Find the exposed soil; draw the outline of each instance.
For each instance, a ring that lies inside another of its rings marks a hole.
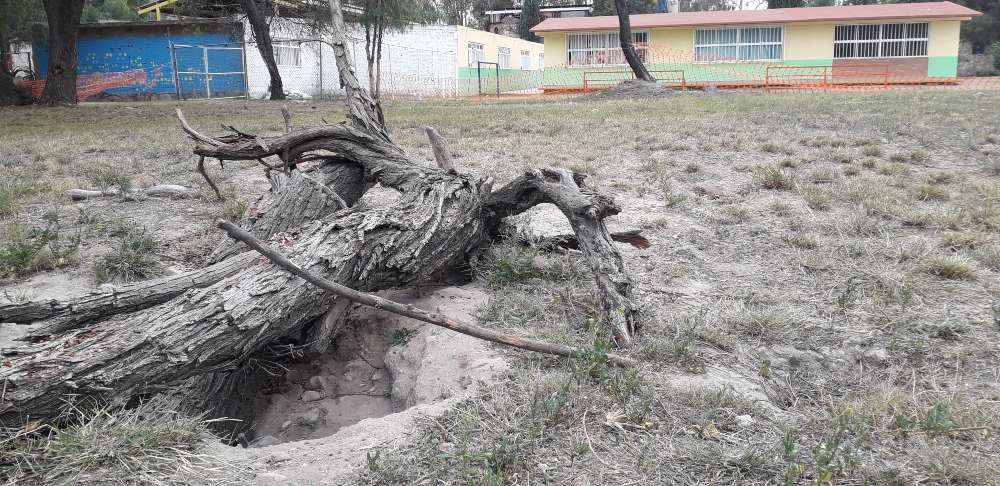
[[[356,476],[356,468],[364,463],[368,451],[404,439],[415,431],[414,417],[440,414],[457,401],[469,396],[509,367],[504,358],[482,341],[384,311],[364,308],[359,310],[353,328],[345,329],[336,340],[336,348],[312,363],[289,367],[279,391],[260,395],[257,400],[261,410],[252,427],[258,438],[248,448],[215,446],[212,453],[227,461],[248,464],[256,475],[253,484],[346,484]],[[473,321],[471,313],[486,302],[487,294],[474,283],[458,287],[425,287],[380,293],[385,297],[467,321]]]

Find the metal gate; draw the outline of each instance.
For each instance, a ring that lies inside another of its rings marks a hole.
[[[170,50],[175,92],[178,99],[244,98],[248,95],[246,79],[246,62],[243,45],[238,43],[222,44],[186,45],[170,43]]]

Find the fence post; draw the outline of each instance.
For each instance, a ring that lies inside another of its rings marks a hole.
[[[177,100],[180,101],[179,79],[177,63],[176,56],[176,49],[173,42],[170,42],[169,45],[171,57],[173,81],[175,89],[175,95]]]

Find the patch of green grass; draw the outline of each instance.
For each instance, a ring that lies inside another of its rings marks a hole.
[[[899,152],[893,153],[890,157],[890,161],[898,163],[921,164],[929,163],[930,155],[925,149],[916,149],[905,152]]]
[[[213,478],[219,479],[228,474],[235,480],[235,468],[202,453],[208,441],[216,440],[208,430],[206,421],[186,418],[148,402],[132,409],[91,408],[71,405],[64,418],[64,425],[42,427],[29,431],[24,428],[0,431],[0,451],[5,459],[1,475],[17,483],[62,484],[183,484]]]
[[[878,157],[882,156],[884,152],[881,146],[877,145],[866,145],[862,150],[863,155],[867,157]]]
[[[930,255],[923,261],[922,268],[924,272],[946,279],[953,280],[975,280],[977,277],[976,267],[973,261],[961,255],[949,254],[939,255]]]
[[[22,276],[38,270],[59,268],[69,264],[79,249],[81,238],[78,234],[69,237],[60,234],[61,228],[58,212],[53,211],[45,214],[46,227],[34,226],[30,228],[17,223],[4,226],[0,240],[0,278],[7,276]]]
[[[96,279],[102,282],[111,281],[119,283],[128,283],[149,278],[157,274],[160,265],[152,255],[158,245],[152,237],[143,230],[139,231],[131,231],[123,236],[115,248],[97,258],[93,265],[93,269]]]
[[[951,198],[949,192],[946,188],[937,185],[926,183],[922,183],[910,187],[909,191],[914,198],[923,201],[929,201],[933,200],[938,201],[945,201]]]
[[[946,184],[955,180],[956,176],[954,172],[948,171],[939,170],[930,172],[927,176],[927,182],[930,184]]]
[[[833,199],[829,192],[816,185],[810,184],[800,184],[796,186],[800,195],[806,203],[809,208],[816,210],[829,210],[832,204]]]
[[[972,250],[980,248],[984,246],[992,239],[984,233],[972,231],[952,231],[942,234],[940,245],[943,248],[954,251],[963,250]]]
[[[724,325],[750,337],[760,338],[769,342],[779,342],[788,338],[798,326],[798,322],[782,308],[757,304],[745,304],[740,302],[723,305],[721,318]]]
[[[749,210],[745,207],[741,205],[733,204],[735,205],[727,205],[722,207],[721,213],[717,218],[720,223],[725,224],[738,224],[748,222],[751,218]]]
[[[815,235],[799,232],[782,237],[782,241],[791,246],[796,248],[809,249],[815,249],[818,245],[818,241]]]
[[[757,167],[754,172],[754,179],[760,186],[766,189],[779,190],[787,190],[791,189],[795,186],[793,177],[778,167],[772,166]]]

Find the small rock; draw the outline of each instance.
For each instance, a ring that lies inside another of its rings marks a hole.
[[[454,453],[455,449],[455,444],[450,442],[446,442],[439,445],[439,450],[443,453],[450,454]]]
[[[720,187],[711,185],[705,185],[703,186],[695,186],[693,190],[696,194],[704,196],[710,200],[714,200],[726,194],[726,191]]]
[[[114,285],[107,283],[102,285],[99,288],[101,293],[107,295],[114,294],[116,289]]]
[[[373,381],[377,381],[381,380],[383,376],[381,372],[376,372],[371,376],[371,380]]]
[[[882,347],[872,349],[865,353],[865,357],[870,360],[877,363],[881,364],[886,362],[889,358],[888,351],[884,348],[880,348]]]
[[[577,477],[572,481],[571,486],[590,486],[591,484],[588,475],[583,475],[578,477]]]
[[[739,415],[735,417],[735,419],[737,425],[742,428],[748,427],[754,424],[755,420],[749,415]]]
[[[299,398],[303,392],[303,386],[296,384],[292,384],[289,388],[287,393],[285,395],[294,400]]]
[[[310,402],[319,400],[323,397],[322,394],[316,391],[307,391],[302,394],[301,400],[304,402]]]
[[[300,425],[310,426],[318,424],[325,416],[325,410],[315,407],[306,412],[306,413],[298,417],[295,422]]]
[[[293,423],[292,421],[286,421],[282,424],[281,429],[281,430],[285,430],[289,428]]]
[[[324,391],[328,390],[330,386],[327,379],[322,376],[314,376],[308,380],[305,386],[305,390],[316,391]]]
[[[256,476],[257,479],[268,481],[270,483],[287,481],[288,477],[284,475],[276,473],[270,472],[261,473]]]
[[[286,452],[280,451],[272,454],[270,456],[267,460],[268,463],[275,463],[287,461],[291,459],[291,456]]]
[[[258,439],[249,445],[250,448],[258,448],[267,447],[275,445],[282,443],[281,440],[273,436],[268,435]]]

